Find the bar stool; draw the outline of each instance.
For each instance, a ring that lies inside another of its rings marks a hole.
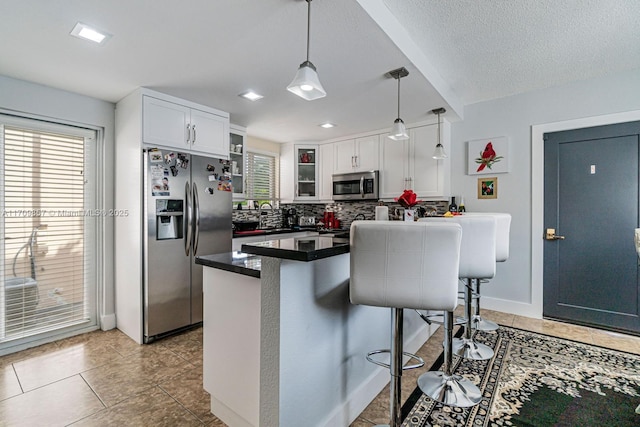
[[[446,311],[450,320],[457,303],[457,280],[460,254],[461,228],[458,224],[436,224],[412,222],[354,221],[350,229],[350,299],[352,303],[365,305],[391,308],[391,345],[389,350],[391,358],[389,366],[391,378],[390,389],[390,426],[399,426],[401,422],[401,389],[403,342],[403,308]],[[424,378],[425,387],[423,391],[435,400],[447,404],[459,406],[471,406],[478,403],[481,397],[480,391],[472,382],[452,373],[451,354],[451,340],[445,343],[445,359],[444,372],[429,372],[430,376]],[[445,337],[451,338],[451,333],[445,332]],[[382,352],[378,349],[367,355]]]
[[[496,219],[496,262],[505,262],[509,257],[509,245],[510,231],[511,215],[507,213],[467,213],[464,215],[475,215],[494,216]],[[474,289],[473,290],[475,303],[473,308],[472,327],[477,330],[484,331],[493,331],[497,330],[499,326],[494,322],[484,319],[480,315],[480,284],[489,280],[476,280]]]
[[[492,358],[494,353],[490,347],[474,341],[472,337],[472,312],[473,284],[474,280],[494,278],[496,268],[495,262],[496,244],[496,219],[492,216],[475,215],[471,216],[464,215],[450,218],[430,217],[420,218],[420,222],[446,222],[459,224],[462,228],[463,232],[460,255],[459,278],[466,281],[464,292],[465,321],[463,338],[453,339],[453,351],[455,355],[468,359],[477,360],[486,360]]]

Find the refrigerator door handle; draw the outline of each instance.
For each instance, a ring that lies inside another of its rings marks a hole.
[[[192,207],[190,202],[191,200],[191,193],[189,183],[188,181],[185,185],[185,211],[184,215],[185,219],[184,225],[185,229],[184,237],[185,247],[185,252],[186,256],[189,256],[192,237]]]
[[[193,214],[194,226],[193,239],[192,252],[194,256],[196,255],[198,246],[199,238],[200,226],[200,214],[199,199],[197,187],[194,181],[192,185],[193,203]]]

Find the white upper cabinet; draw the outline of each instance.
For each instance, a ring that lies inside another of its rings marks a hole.
[[[427,126],[417,127],[409,130],[410,138],[410,175],[412,188],[417,195],[422,198],[430,198],[444,196],[444,166],[445,160],[437,160],[432,158],[437,142],[437,125],[431,125]]]
[[[190,152],[197,154],[212,155],[225,158],[229,158],[229,117],[226,113],[210,108],[193,104],[187,101],[183,103],[173,97],[169,100],[161,98],[161,93],[160,96],[143,95],[143,124],[142,133],[143,143]]]
[[[334,173],[344,173],[366,171],[379,169],[379,135],[373,135],[371,136],[363,137],[336,142],[332,144],[334,148]]]
[[[332,144],[324,144],[319,146],[319,157],[320,163],[319,172],[319,199],[322,201],[332,201],[332,177],[334,170],[333,160],[334,160],[333,156],[334,148]]]
[[[319,145],[313,144],[282,144],[280,152],[280,194],[281,202],[285,203],[298,202],[314,202],[319,200],[319,192],[320,188],[319,181],[321,164],[319,149]]]
[[[408,141],[394,141],[386,138],[384,134],[380,136],[380,156],[381,160],[380,175],[380,198],[389,199],[399,197],[405,189],[411,189],[422,199],[436,199],[448,197],[449,185],[448,171],[449,167],[449,159],[437,160],[432,158],[437,142],[437,124],[414,127],[408,130],[410,138]],[[446,141],[450,141],[450,124],[444,120],[441,124],[442,131],[441,140],[447,146]]]
[[[381,135],[380,142],[380,153],[381,165],[379,179],[379,197],[382,199],[389,199],[397,197],[401,195],[404,189],[411,188],[409,164],[409,141],[397,141],[386,138],[385,135]]]

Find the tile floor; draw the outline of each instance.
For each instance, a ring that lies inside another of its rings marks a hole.
[[[206,426],[217,427],[226,425],[209,412],[209,396],[202,388],[202,329],[197,329],[141,347],[117,330],[93,332],[0,357],[0,426],[188,426]],[[482,316],[502,324],[640,354],[640,338],[545,320],[538,320],[497,312],[485,311]],[[366,409],[351,427],[365,427],[388,422],[388,387]],[[440,328],[418,353],[429,367],[441,352],[442,333]],[[417,377],[423,370],[405,371],[403,378],[403,398],[407,398],[415,386]]]

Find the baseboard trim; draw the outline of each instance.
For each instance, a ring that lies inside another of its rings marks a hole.
[[[383,368],[379,368],[352,393],[341,406],[335,409],[331,415],[324,422],[319,424],[326,427],[343,426],[347,426],[354,422],[357,418],[385,387],[390,381],[390,375],[389,371]],[[418,351],[439,326],[435,325],[429,325],[425,323],[405,341],[403,350],[407,352],[414,353]]]
[[[540,319],[542,318],[541,310],[533,304],[506,300],[484,296],[481,297],[481,308],[512,314],[533,318]]]
[[[100,326],[101,330],[105,331],[113,329],[117,328],[116,327],[116,315],[114,314],[107,314],[109,315],[104,315],[100,316]]]

